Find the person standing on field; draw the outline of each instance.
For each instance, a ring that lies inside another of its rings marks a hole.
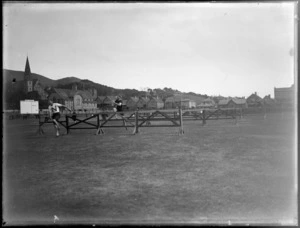
[[[59,126],[59,122],[58,122],[60,118],[60,108],[63,108],[61,107],[68,109],[70,111],[72,110],[70,109],[64,105],[57,103],[53,103],[53,101],[51,100],[49,100],[49,115],[50,119],[52,119],[56,132],[56,136],[57,138],[60,134],[59,133],[60,128]]]

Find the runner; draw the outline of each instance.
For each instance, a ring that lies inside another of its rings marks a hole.
[[[58,122],[60,118],[60,107],[64,107],[70,111],[72,110],[70,109],[64,105],[57,103],[53,103],[53,101],[51,100],[49,100],[49,115],[50,119],[52,119],[56,132],[56,136],[57,138],[60,134],[59,133],[60,128],[59,126],[59,122]]]

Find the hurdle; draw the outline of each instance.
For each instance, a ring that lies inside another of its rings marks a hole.
[[[44,124],[53,124],[53,123],[52,119],[51,121],[48,115],[46,114],[39,114],[38,117],[39,121],[38,124],[38,128],[37,133],[41,135],[44,134],[45,134],[43,128],[42,128]],[[63,127],[67,129],[66,121],[58,121]],[[41,120],[44,119],[43,121]]]
[[[237,116],[241,116],[239,117],[242,118],[243,113],[241,108],[225,108],[209,109],[205,108],[207,109],[198,109],[184,110],[182,115],[184,119],[184,121],[193,121],[198,120],[202,121],[202,125],[205,125],[207,120],[213,120],[230,119],[234,119],[236,124],[237,122]]]
[[[184,134],[183,126],[182,111],[180,108],[177,115],[175,115],[177,111],[171,110],[151,110],[133,111],[115,112],[111,111],[101,112],[96,114],[92,114],[92,116],[83,119],[79,119],[76,115],[66,115],[65,126],[67,130],[67,134],[69,134],[70,130],[87,129],[96,129],[96,135],[104,134],[104,128],[118,128],[123,127],[127,130],[128,127],[134,127],[132,134],[138,134],[141,127],[179,127],[179,135]],[[158,124],[152,125],[151,123],[158,121],[166,121],[172,124]],[[108,124],[117,121],[121,120],[123,125],[114,125]],[[79,127],[80,124],[90,125],[88,127],[84,126],[83,127]],[[107,118],[103,118],[104,116],[108,116]],[[72,119],[73,123],[69,120]]]
[[[178,115],[174,115],[177,111],[171,110],[150,110],[136,111],[135,114],[135,127],[133,133],[134,134],[138,134],[139,132],[139,128],[144,127],[178,127],[179,131],[179,135],[180,135],[184,134],[182,116],[182,110],[180,109],[179,108],[178,113]],[[161,121],[162,121],[171,123],[171,125],[163,124],[157,124],[153,125],[150,123]],[[145,114],[147,114],[146,116],[145,118]]]
[[[92,129],[96,130],[96,135],[104,134],[104,128],[118,128],[123,127],[127,130],[127,128],[132,127],[134,128],[132,134],[139,134],[141,127],[177,127],[179,136],[184,134],[183,121],[199,120],[202,121],[202,125],[205,125],[207,120],[231,119],[235,119],[235,124],[237,124],[237,116],[242,117],[242,109],[231,108],[205,109],[193,109],[183,110],[180,108],[175,109],[141,110],[117,112],[111,111],[99,112],[88,117],[80,118],[75,114],[72,115],[66,114],[64,121],[58,121],[62,126],[66,128],[66,134],[69,134],[71,130],[75,130]],[[52,123],[47,116],[42,122],[42,115],[39,115],[39,128],[38,130],[39,134],[45,134],[42,128],[43,124]],[[116,121],[118,122],[122,121],[122,125],[111,124]],[[168,122],[169,124],[164,123],[158,124],[154,123],[160,121]]]
[[[100,134],[104,134],[104,132],[103,128],[119,127],[123,127],[127,130],[128,127],[135,127],[135,125],[131,123],[132,122],[127,119],[134,115],[134,113],[130,113],[129,117],[127,117],[127,118],[123,116],[125,112],[121,112],[105,111],[107,112],[102,112],[95,114],[93,114],[89,117],[83,119],[79,119],[76,115],[69,116],[71,115],[66,115],[66,124],[67,134],[69,134],[70,130],[95,129],[96,131],[96,135]],[[118,125],[109,125],[106,123],[112,122],[119,121],[122,120],[123,124],[122,126]],[[88,127],[84,126],[84,127],[77,126],[82,124],[89,125]],[[72,119],[74,123],[71,123],[70,119]],[[104,118],[105,115],[109,116],[107,117],[109,118]],[[95,122],[90,122],[90,121],[94,121]]]

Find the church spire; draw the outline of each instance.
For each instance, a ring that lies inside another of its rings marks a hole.
[[[29,63],[28,56],[27,56],[25,68],[24,75],[24,91],[27,93],[33,91],[33,82],[31,78],[31,71]]]
[[[29,63],[28,56],[27,56],[25,68],[24,75],[24,80],[31,80],[31,71]]]

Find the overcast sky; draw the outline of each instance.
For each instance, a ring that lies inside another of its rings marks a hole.
[[[105,85],[121,89],[128,88],[140,90],[145,87],[154,88],[170,87],[185,92],[192,92],[210,95],[237,96],[248,96],[255,91],[262,97],[269,94],[274,97],[274,87],[290,87],[294,81],[294,50],[295,34],[294,27],[295,19],[293,2],[277,3],[190,3],[132,3],[128,4],[112,3],[95,3],[91,4],[75,3],[68,4],[40,3],[5,3],[3,7],[3,68],[24,71],[27,53],[28,55],[32,72],[54,79],[72,76],[93,81]]]

